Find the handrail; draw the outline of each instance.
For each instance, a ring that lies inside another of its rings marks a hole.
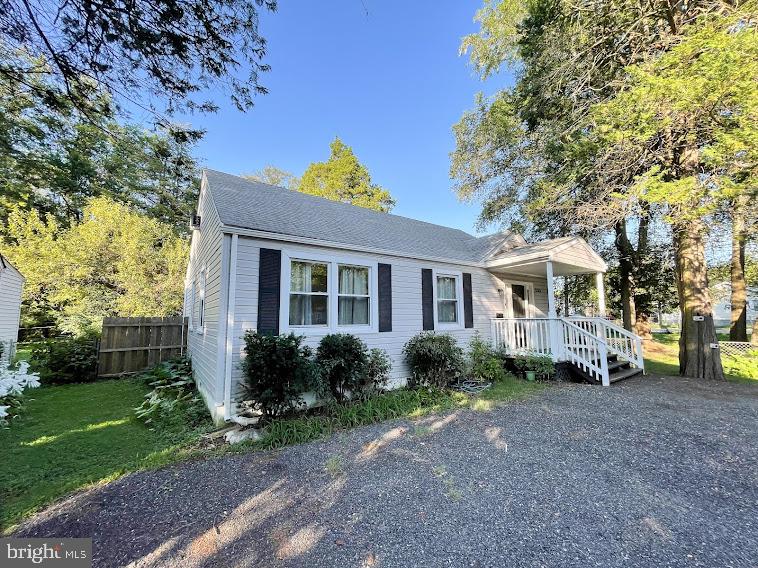
[[[496,318],[491,320],[491,328],[493,344],[497,347],[501,347],[509,354],[530,354],[553,355],[553,343],[551,337],[551,318]]]
[[[618,356],[627,361],[634,366],[644,371],[644,361],[641,338],[637,335],[610,321],[603,318],[593,317],[572,316],[570,319],[581,324],[580,327],[592,327],[595,334],[599,337],[604,338],[607,344],[609,352]]]
[[[565,358],[583,370],[594,379],[600,381],[605,387],[610,385],[607,355],[608,355],[608,345],[605,340],[565,318],[560,318],[561,328]]]

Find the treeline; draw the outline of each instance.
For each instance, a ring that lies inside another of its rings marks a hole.
[[[464,39],[462,48],[484,78],[506,65],[516,72],[516,84],[487,98],[479,94],[475,105],[454,128],[457,144],[452,156],[451,174],[462,199],[483,198],[482,223],[509,221],[540,237],[578,234],[597,243],[610,243],[624,324],[629,330],[648,319],[669,288],[658,276],[673,271],[677,302],[681,311],[680,372],[688,376],[723,378],[713,319],[708,284],[706,249],[713,223],[727,223],[733,230],[731,275],[735,316],[745,312],[744,280],[745,254],[748,241],[755,234],[758,150],[758,51],[756,2],[725,2],[709,0],[664,3],[623,1],[600,3],[581,0],[531,0],[527,2],[489,2],[476,14],[482,30]],[[745,337],[745,316],[733,322],[733,337]]]

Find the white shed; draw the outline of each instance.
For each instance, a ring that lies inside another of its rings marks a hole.
[[[0,253],[0,342],[3,346],[0,362],[7,362],[14,352],[18,336],[22,290],[25,277]]]

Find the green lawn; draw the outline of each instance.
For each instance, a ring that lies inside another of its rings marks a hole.
[[[677,376],[679,372],[678,349],[679,334],[655,334],[653,340],[644,342],[645,368],[647,372],[667,376]],[[752,356],[733,357],[729,356],[722,356],[722,364],[728,380],[740,382],[747,382],[758,381],[758,357]]]
[[[191,432],[153,432],[134,418],[133,409],[140,404],[148,389],[135,379],[121,379],[82,384],[46,387],[29,391],[21,416],[13,421],[9,429],[0,429],[0,447],[2,451],[0,462],[0,533],[29,513],[70,492],[93,483],[110,480],[130,471],[160,465],[186,457],[188,453],[185,449],[198,435]]]

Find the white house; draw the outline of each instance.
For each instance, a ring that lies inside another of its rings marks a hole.
[[[0,358],[0,364],[5,364],[13,355],[18,336],[22,290],[25,277],[0,253],[0,342],[3,346]]]
[[[190,322],[188,348],[198,385],[217,420],[234,418],[241,377],[240,360],[244,355],[242,338],[246,330],[304,334],[307,344],[314,346],[329,332],[348,332],[357,335],[370,347],[382,347],[391,358],[393,384],[402,385],[408,375],[401,350],[410,337],[425,329],[451,333],[464,345],[477,333],[510,352],[538,352],[570,365],[585,379],[604,384],[641,372],[642,360],[639,338],[601,318],[557,318],[553,286],[553,276],[586,273],[596,273],[602,314],[604,310],[603,275],[607,265],[583,239],[571,237],[529,244],[519,235],[508,231],[478,238],[456,229],[365,209],[244,179],[209,169],[203,172],[186,279],[184,311]]]

